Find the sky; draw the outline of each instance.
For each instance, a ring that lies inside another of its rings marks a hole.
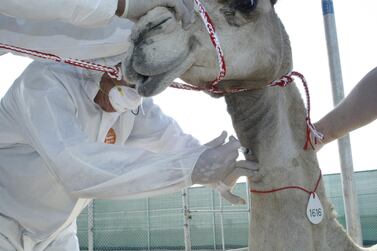
[[[304,74],[309,84],[312,102],[312,121],[314,122],[318,120],[333,108],[332,94],[321,4],[321,0],[304,1],[300,0],[279,0],[276,6],[276,10],[283,22],[290,37],[293,53],[294,69]],[[377,34],[376,30],[377,20],[377,0],[362,0],[358,1],[344,0],[334,0],[334,4],[345,92],[346,96],[362,77],[369,71],[377,66]],[[227,113],[224,99],[214,99],[203,93],[171,89],[169,89],[155,97],[155,101],[165,113],[175,119],[186,133],[190,133],[204,143],[216,137],[225,129],[230,134],[234,134],[230,118]],[[351,133],[351,139],[354,171],[377,169],[377,155],[375,151],[377,136],[377,121],[370,124]],[[0,98],[4,95],[9,87],[32,60],[8,54],[0,57]],[[327,145],[319,151],[318,156],[321,169],[324,174],[341,172],[337,145],[335,141]]]

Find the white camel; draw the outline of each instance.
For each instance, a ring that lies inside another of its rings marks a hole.
[[[292,70],[292,59],[289,39],[281,22],[275,12],[274,7],[276,0],[202,0],[216,28],[224,51],[228,72],[225,79],[219,83],[219,88],[225,91],[235,88],[246,88],[250,91],[224,95],[238,138],[244,147],[251,149],[260,164],[259,179],[249,179],[251,188],[255,190],[269,190],[287,186],[300,186],[312,192],[321,174],[315,152],[303,149],[306,138],[305,106],[295,84],[285,88],[267,87],[269,83]],[[139,93],[145,96],[152,96],[164,90],[178,76],[187,82],[207,89],[218,73],[218,63],[216,53],[200,18],[187,30],[183,30],[170,9],[156,8],[150,12],[137,23],[132,35],[133,47],[123,65],[128,79],[136,85]],[[322,251],[367,250],[356,245],[337,221],[333,208],[325,194],[324,186],[321,179],[316,192],[323,205],[324,215],[322,222],[316,225],[309,222],[306,213],[309,194],[301,190],[292,189],[266,194],[253,193],[249,242],[249,250],[258,251]]]

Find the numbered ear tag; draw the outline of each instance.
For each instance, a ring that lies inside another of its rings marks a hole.
[[[309,220],[312,224],[318,224],[323,220],[324,212],[323,207],[317,194],[315,193],[311,193],[309,199],[307,207],[307,216]]]

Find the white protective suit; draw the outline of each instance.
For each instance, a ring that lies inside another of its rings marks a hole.
[[[112,17],[114,17],[117,8],[118,0],[53,0],[55,1],[47,0],[2,0],[0,7],[0,13],[9,16],[34,20],[48,21],[57,20],[72,24],[78,26],[84,26],[93,27],[107,24]]]
[[[33,62],[15,82],[1,101],[0,112],[0,251],[39,251],[43,250],[56,251],[78,251],[75,219],[92,198],[115,199],[138,198],[176,191],[191,185],[191,172],[198,158],[205,149],[192,137],[183,133],[175,121],[161,113],[160,109],[148,98],[143,101],[143,110],[136,116],[130,111],[123,113],[104,113],[93,100],[99,89],[98,84],[102,74],[64,65],[51,63]],[[115,130],[117,137],[116,145],[102,144],[110,127]]]
[[[86,60],[107,57],[121,54],[125,52],[129,46],[129,37],[133,24],[131,21],[116,16],[108,20],[104,25],[97,27],[82,27],[61,21],[57,20],[44,21],[42,20],[29,20],[20,18],[16,18],[5,15],[1,15],[1,9],[3,9],[3,2],[0,3],[0,43],[54,54],[64,58],[70,58]],[[70,20],[84,21],[78,18],[90,17],[81,14],[86,11],[80,9],[71,13],[66,19]],[[11,1],[5,1],[9,6],[20,1],[18,0],[13,0]],[[48,13],[48,10],[40,9],[41,13]],[[7,52],[0,49],[0,55]],[[34,10],[29,13],[39,15]],[[32,2],[38,4],[40,0]],[[54,3],[57,1],[45,0]],[[66,7],[60,8],[65,11]],[[108,2],[108,0],[100,2]],[[91,1],[84,1],[89,3]]]

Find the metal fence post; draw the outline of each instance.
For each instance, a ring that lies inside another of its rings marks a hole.
[[[185,247],[185,251],[191,251],[191,246],[190,227],[190,223],[191,216],[189,208],[188,192],[189,190],[188,189],[184,189],[183,191],[182,189],[182,201],[184,217],[184,235]]]
[[[88,204],[87,208],[88,212],[87,218],[88,216],[88,251],[93,251],[94,249],[94,205],[95,201],[93,200]]]
[[[150,229],[151,231],[150,226],[150,204],[149,200],[151,199],[147,198],[146,201],[147,199],[147,241],[148,251],[150,251]]]
[[[211,190],[212,209],[213,210],[212,215],[213,228],[212,226],[213,234],[213,238],[214,250],[217,250],[216,239],[216,215],[214,209],[215,211],[215,202],[214,195],[215,191],[213,190]]]
[[[223,200],[221,195],[219,193],[220,201],[220,214],[221,230],[222,246],[222,250],[226,251],[225,250],[225,237],[224,230],[223,213]]]
[[[245,182],[246,194],[246,202],[248,206],[247,208],[248,214],[247,213],[248,217],[248,224],[250,227],[251,221],[251,213],[250,215],[251,209],[251,198],[250,193],[249,182],[247,181]]]
[[[345,215],[346,221],[347,231],[357,244],[362,245],[362,237],[359,213],[357,196],[353,174],[353,166],[351,146],[349,134],[338,141],[338,147],[340,156],[343,193]],[[334,11],[333,0],[322,0],[322,6],[325,28],[330,69],[334,104],[337,105],[344,97],[344,92],[342,75],[338,42]]]

